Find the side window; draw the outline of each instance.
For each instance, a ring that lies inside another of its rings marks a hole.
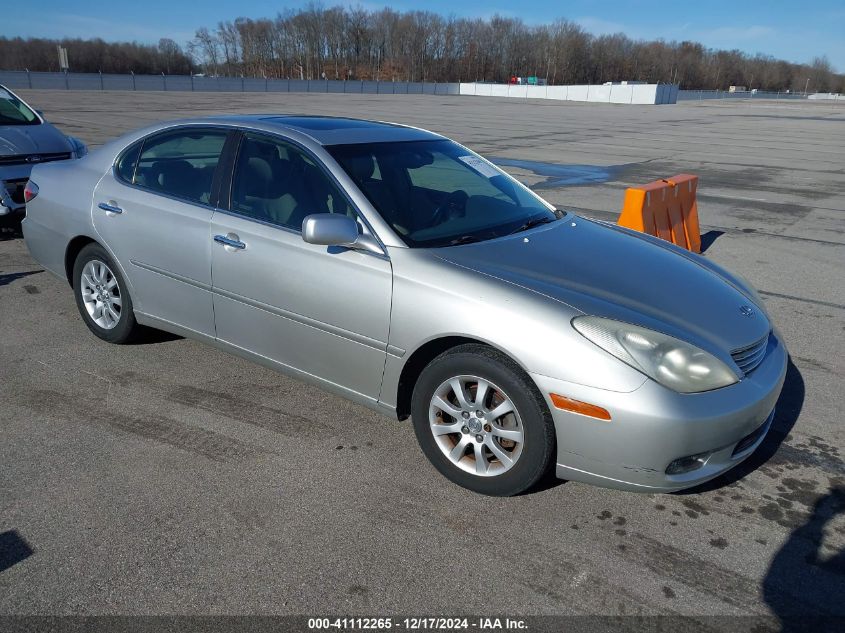
[[[153,190],[190,201],[205,204],[210,202],[213,176],[228,133],[220,130],[182,129],[177,131],[147,139],[143,145],[135,172],[135,183]]]
[[[126,182],[134,184],[135,170],[136,164],[140,153],[141,143],[139,142],[134,145],[121,156],[117,164],[116,169],[118,177]]]
[[[345,196],[319,165],[304,152],[291,144],[248,134],[242,140],[235,168],[231,199],[231,210],[245,216],[299,231],[304,217],[317,213],[339,213],[355,217],[355,212]]]

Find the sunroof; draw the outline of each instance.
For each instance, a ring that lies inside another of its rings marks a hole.
[[[361,128],[367,128],[387,126],[387,124],[361,120],[337,117],[309,117],[286,116],[284,117],[268,117],[267,120],[274,121],[294,127],[313,130],[331,130]]]

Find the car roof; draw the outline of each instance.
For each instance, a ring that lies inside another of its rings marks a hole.
[[[244,127],[259,126],[263,129],[274,128],[280,131],[294,130],[309,137],[323,146],[344,144],[432,140],[444,140],[442,136],[428,131],[400,124],[344,117],[283,114],[258,114],[222,117],[226,120]]]

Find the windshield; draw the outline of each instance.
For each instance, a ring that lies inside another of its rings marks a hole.
[[[0,87],[0,125],[35,125],[40,124],[39,118],[32,110],[13,94]]]
[[[410,247],[438,247],[489,239],[506,235],[537,224],[554,220],[557,216],[549,206],[524,186],[479,156],[448,140],[339,145],[327,148],[383,217]]]

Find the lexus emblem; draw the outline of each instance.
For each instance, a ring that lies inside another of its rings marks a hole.
[[[739,309],[742,315],[747,317],[751,317],[754,313],[754,311],[752,307],[747,305],[742,305]]]

